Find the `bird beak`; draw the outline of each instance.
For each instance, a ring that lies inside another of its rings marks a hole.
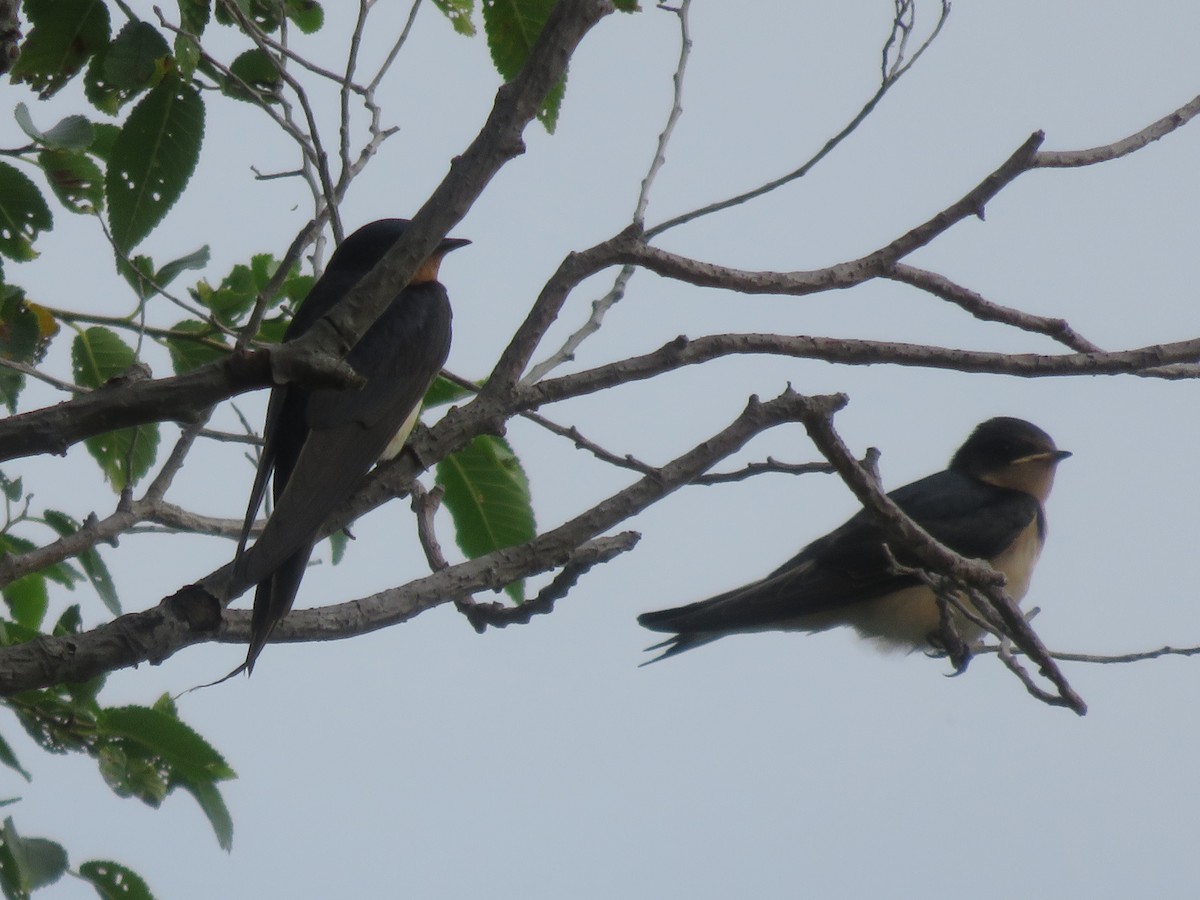
[[[1036,453],[1014,460],[1012,465],[1017,465],[1029,462],[1040,461],[1047,461],[1056,463],[1073,455],[1070,451],[1060,450],[1054,450],[1052,451],[1045,451]]]
[[[448,237],[443,239],[437,248],[436,253],[442,255],[472,243],[470,240],[466,239]]]

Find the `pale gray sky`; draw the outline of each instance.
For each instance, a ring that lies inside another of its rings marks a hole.
[[[74,859],[113,858],[133,866],[163,900],[219,897],[620,898],[1027,896],[1193,896],[1197,660],[1064,668],[1091,708],[1086,719],[1036,703],[992,657],[952,680],[939,660],[881,655],[846,633],[733,637],[646,670],[635,667],[654,636],[635,625],[637,612],[698,599],[758,577],[854,512],[854,500],[836,478],[771,476],[732,486],[686,489],[635,521],[644,538],[636,551],[589,575],[551,617],[480,637],[450,608],[353,642],[267,648],[253,678],[186,696],[181,713],[225,754],[241,777],[223,788],[237,827],[233,854],[222,853],[192,799],[173,795],[159,812],[111,795],[90,760],[39,755],[7,716],[0,727],[36,776],[13,811],[24,833],[62,839]],[[733,419],[751,393],[848,391],[852,402],[835,421],[856,452],[876,444],[889,488],[939,469],[977,421],[999,414],[1028,417],[1071,451],[1049,504],[1050,538],[1026,603],[1042,607],[1036,628],[1053,649],[1111,652],[1200,643],[1191,572],[1197,533],[1195,384],[1109,378],[1028,380],[752,358],[727,360],[545,412],[618,451],[664,462]],[[667,234],[664,247],[745,268],[812,269],[871,250],[957,199],[1039,128],[1049,149],[1081,149],[1131,134],[1195,95],[1200,6],[1188,3],[958,2],[941,38],[863,127],[809,177],[765,199]],[[1200,129],[1194,124],[1130,158],[1085,170],[1027,173],[988,206],[986,221],[966,221],[913,258],[1005,304],[1066,319],[1109,349],[1191,337],[1199,331],[1193,272],[1200,190]],[[561,257],[625,225],[668,107],[677,47],[676,17],[653,9],[603,22],[575,56],[558,134],[529,129],[527,154],[504,170],[455,233],[475,240],[442,269],[456,312],[452,369],[481,377]],[[809,157],[873,92],[891,3],[698,1],[685,111],[649,209],[650,223],[774,177]],[[811,298],[748,297],[689,288],[641,273],[577,366],[649,351],[675,335],[749,331],[866,336],[986,349],[1053,351],[1048,341],[990,326],[904,287],[882,284]],[[428,7],[381,100],[400,128],[342,208],[348,226],[414,211],[479,127],[497,86],[482,39],[462,39]],[[146,248],[163,260],[211,244],[213,279],[253,251],[281,252],[309,211],[296,184],[252,184],[248,167],[288,168],[294,157],[245,105],[212,103],[197,181]],[[359,524],[345,565],[311,571],[298,605],[340,602],[425,572],[406,503],[394,503]],[[98,233],[62,214],[39,265],[5,269],[49,304],[111,310],[128,304]],[[531,473],[540,525],[548,528],[626,482],[561,441],[515,422],[508,436]],[[137,536],[106,552],[128,608],[142,608],[230,558],[228,541]],[[146,703],[228,672],[244,651],[210,644],[111,678],[106,701]],[[180,498],[210,513],[240,516],[253,470],[227,447],[198,454],[179,479]],[[113,504],[79,447],[66,457],[4,466],[80,517]],[[798,425],[758,438],[737,460],[816,458]],[[611,275],[576,290],[548,347],[578,325]],[[65,881],[48,898],[91,897],[90,888]]]

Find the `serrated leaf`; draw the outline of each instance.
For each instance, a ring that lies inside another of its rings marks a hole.
[[[175,717],[160,710],[139,706],[126,706],[102,710],[98,725],[106,735],[120,737],[133,741],[160,757],[188,782],[208,783],[237,777],[224,759],[209,743],[190,727]]]
[[[224,83],[224,93],[234,98],[253,102],[272,99],[282,87],[282,78],[278,69],[271,57],[258,48],[242,52],[230,66],[230,71],[233,76]]]
[[[155,460],[160,437],[158,425],[144,425],[106,433],[85,439],[85,446],[100,465],[107,479],[118,493],[126,487],[135,483],[149,471]],[[128,371],[135,361],[134,352],[111,330],[94,325],[78,334],[72,344],[72,363],[76,382],[82,386],[95,388]]]
[[[20,774],[28,782],[32,780],[30,773],[21,766],[15,754],[3,736],[0,736],[0,763]]]
[[[62,150],[84,150],[89,146],[94,138],[93,126],[84,116],[75,115],[66,117],[46,132],[36,129],[26,103],[17,103],[13,116],[24,132],[36,142],[47,148]]]
[[[222,358],[228,354],[229,350],[220,350],[206,343],[184,337],[167,338],[166,343],[175,373],[181,375]],[[224,336],[207,324],[194,320],[185,320],[176,324],[171,330],[183,334],[192,334],[225,344]]]
[[[126,23],[113,41],[104,58],[104,76],[111,85],[118,88],[147,88],[158,82],[165,70],[164,61],[170,57],[170,48],[162,34],[153,26],[146,22],[134,20]]]
[[[0,284],[0,357],[22,363],[33,364],[41,359],[51,338],[58,332],[58,322],[45,309],[27,301],[20,289]],[[25,377],[22,373],[3,367],[0,371],[0,398],[11,412],[15,412],[17,399],[25,383]]]
[[[85,95],[94,106],[104,112],[113,114],[140,93],[159,83],[172,66],[171,52],[162,35],[149,23],[133,20],[126,23],[110,44],[95,55],[84,77]]]
[[[92,214],[104,208],[104,173],[85,153],[63,150],[42,150],[38,156],[38,163],[45,175],[48,183],[63,206],[70,211],[79,214]]]
[[[72,362],[75,381],[81,386],[94,389],[102,386],[109,380],[127,372],[137,362],[135,353],[113,330],[99,326],[92,326],[79,333],[74,340],[72,350]]]
[[[456,33],[467,36],[475,36],[476,30],[472,18],[475,4],[473,0],[434,0],[434,4],[450,22]]]
[[[222,796],[213,783],[193,783],[183,785],[196,800],[212,826],[220,847],[227,852],[231,851],[233,836],[233,822]]]
[[[202,35],[210,19],[211,11],[211,0],[178,0],[178,7],[180,14],[180,21],[182,29],[198,37]]]
[[[51,230],[53,222],[50,210],[34,182],[23,173],[7,163],[0,162],[0,254],[19,261],[29,261],[37,256],[32,243],[42,231]]]
[[[532,539],[536,531],[528,480],[523,468],[504,439],[483,434],[465,448],[437,464],[436,481],[445,488],[444,503],[454,522],[458,546],[468,557],[473,558]],[[506,586],[507,591],[518,604],[524,600],[523,580]]]
[[[88,150],[90,154],[106,164],[111,157],[113,147],[121,131],[120,127],[107,123],[93,123],[94,139]]]
[[[78,872],[79,876],[92,884],[102,900],[154,900],[154,896],[143,878],[132,870],[115,862],[104,860],[90,860],[80,864]]]
[[[106,176],[106,193],[111,234],[120,252],[126,253],[146,236],[163,218],[182,192],[195,168],[203,135],[204,106],[198,92],[192,85],[182,83],[175,77],[168,77],[146,95],[131,112],[114,145]]]
[[[522,69],[556,1],[552,0],[483,0],[483,19],[490,52],[496,69],[505,81],[512,81]],[[548,93],[538,117],[548,132],[553,133],[564,93],[566,74],[563,80]]]
[[[92,55],[109,43],[109,11],[101,0],[26,0],[22,9],[33,27],[21,47],[21,54],[11,70],[12,81],[28,83],[45,100],[68,83]]]
[[[11,817],[6,819],[0,833],[0,882],[10,896],[26,897],[33,891],[54,883],[66,872],[68,865],[67,853],[59,843],[41,838],[24,838],[19,835]]]
[[[77,559],[87,578],[108,610],[115,616],[120,615],[122,611],[115,587],[110,574],[95,546],[79,552]],[[66,537],[78,531],[79,523],[67,514],[56,510],[46,510],[43,515],[44,520],[60,537]]]
[[[285,11],[288,18],[305,34],[312,34],[318,31],[324,24],[324,10],[316,0],[285,0]]]

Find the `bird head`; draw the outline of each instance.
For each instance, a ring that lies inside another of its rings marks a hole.
[[[362,227],[346,237],[336,250],[330,261],[330,266],[337,264],[347,270],[369,271],[405,233],[410,224],[409,220],[395,218],[377,220]],[[472,243],[465,239],[447,237],[442,240],[433,253],[417,270],[410,282],[414,284],[436,280],[442,257],[453,250]]]
[[[1044,503],[1052,487],[1055,469],[1058,463],[1072,454],[1068,451],[1058,449],[1053,440],[1045,431],[1026,421],[1010,417],[997,417],[981,423],[953,456],[949,468],[990,484],[1026,492]]]

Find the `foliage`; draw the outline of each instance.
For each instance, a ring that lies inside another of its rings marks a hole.
[[[176,375],[218,362],[233,352],[236,337],[254,323],[253,341],[267,345],[280,341],[291,313],[314,282],[293,257],[259,252],[213,278],[207,245],[162,264],[137,248],[161,225],[190,184],[203,150],[208,107],[227,98],[268,109],[280,105],[286,87],[280,57],[269,49],[288,29],[310,35],[325,25],[325,9],[314,0],[178,0],[176,26],[139,19],[123,4],[93,0],[28,0],[22,5],[30,27],[10,77],[33,93],[14,107],[14,118],[29,141],[0,160],[0,263],[36,261],[38,240],[54,227],[57,212],[93,217],[111,242],[116,267],[131,289],[132,305],[100,320],[30,302],[18,280],[0,266],[0,357],[13,365],[0,368],[0,401],[16,413],[28,376],[60,335],[70,335],[71,381],[82,392],[143,378],[146,347],[165,348]],[[48,753],[82,753],[96,760],[100,775],[115,793],[156,807],[178,788],[192,795],[207,816],[222,848],[231,848],[233,825],[217,785],[235,775],[216,750],[182,721],[168,696],[149,706],[105,707],[99,699],[104,678],[85,684],[64,684],[3,699],[35,743]],[[81,529],[93,526],[59,509],[37,509],[32,491],[0,472],[6,515],[0,534],[0,552],[8,562],[75,540],[79,545],[56,562],[12,569],[2,586],[6,615],[0,617],[0,646],[80,632],[87,604],[73,604],[52,620],[52,589],[89,585],[107,615],[122,613],[118,590],[95,542],[78,542]],[[502,439],[484,437],[438,467],[461,548],[472,556],[530,538],[535,531],[528,482],[512,450]],[[86,439],[87,450],[114,491],[124,496],[159,467],[162,431],[156,423],[111,431]],[[496,68],[505,80],[517,76],[553,4],[550,0],[485,2],[479,15]],[[25,897],[70,871],[67,850],[50,839],[23,837],[10,817],[0,832],[0,885],[6,897]],[[134,871],[111,861],[91,860],[73,870],[103,897],[150,898],[149,888]],[[90,108],[46,124],[36,103],[63,93],[72,84]],[[434,4],[457,34],[476,34],[475,0],[436,0]],[[245,47],[226,65],[205,52],[206,33],[214,26],[239,32]],[[146,311],[167,299],[189,311],[166,330],[145,327]],[[561,83],[540,114],[545,127],[552,131],[564,96]],[[0,764],[29,779],[10,744],[0,734]],[[458,389],[440,381],[429,397],[434,404],[458,399]],[[345,537],[334,537],[334,562],[343,556]],[[519,582],[508,589],[518,603],[524,595]]]

